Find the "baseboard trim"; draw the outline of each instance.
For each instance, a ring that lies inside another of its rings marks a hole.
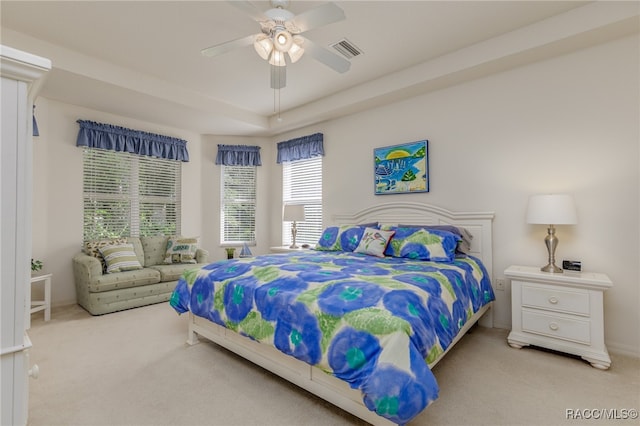
[[[628,345],[622,344],[618,342],[614,342],[606,341],[605,343],[609,352],[616,355],[620,355],[627,356],[635,358],[640,358],[640,348],[635,347]]]

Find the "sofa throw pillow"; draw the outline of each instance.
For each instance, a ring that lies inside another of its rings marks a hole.
[[[181,263],[196,264],[196,251],[198,247],[198,238],[179,237],[170,237],[167,244],[164,261],[165,264]]]
[[[119,245],[108,245],[99,249],[106,263],[107,267],[106,272],[111,273],[143,269],[137,258],[132,244],[121,244]]]
[[[436,230],[429,230],[422,228],[410,228],[396,227],[394,236],[385,251],[385,255],[400,257],[418,260],[425,260],[445,262],[452,262],[455,258],[455,252],[457,244],[461,237],[448,231]]]
[[[362,253],[379,257],[384,257],[384,253],[391,238],[394,235],[395,231],[390,231],[380,230],[376,228],[367,227],[364,232],[359,244],[353,252]]]
[[[353,252],[358,245],[365,229],[364,227],[355,225],[342,225],[340,226],[334,226],[326,228],[323,232],[315,247],[316,250],[327,251],[344,251]]]
[[[127,241],[127,239],[123,237],[121,238],[98,240],[93,240],[85,242],[84,251],[87,255],[94,257],[100,260],[102,267],[103,273],[106,273],[107,266],[103,256],[100,251],[101,248],[108,246],[125,244]]]

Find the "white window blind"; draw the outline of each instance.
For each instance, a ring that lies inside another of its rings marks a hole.
[[[221,166],[221,211],[220,215],[221,225],[221,233],[220,237],[222,245],[237,245],[246,243],[252,245],[256,243],[255,234],[256,182],[257,166]]]
[[[283,204],[301,204],[305,206],[305,222],[296,222],[297,230],[296,241],[298,245],[306,243],[313,246],[319,239],[323,229],[322,224],[322,155],[310,159],[287,162],[283,162]],[[291,222],[283,222],[282,234],[283,240],[283,245],[291,245]]]
[[[89,148],[84,148],[83,153],[83,174],[84,216],[83,237],[85,241],[95,239],[128,236],[175,235],[180,233],[181,189],[181,162],[141,156],[127,153]]]

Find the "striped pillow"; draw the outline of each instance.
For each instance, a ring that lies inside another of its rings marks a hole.
[[[127,243],[127,238],[116,238],[114,239],[98,240],[94,240],[86,241],[84,249],[85,253],[100,260],[102,267],[103,273],[106,273],[107,266],[103,256],[100,252],[100,249],[106,246],[114,245],[118,245]]]
[[[143,269],[135,254],[132,244],[123,244],[119,245],[111,245],[100,248],[100,251],[105,260],[107,267],[106,272],[111,273],[141,269]]]

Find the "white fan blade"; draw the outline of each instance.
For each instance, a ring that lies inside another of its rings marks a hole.
[[[328,50],[317,45],[305,38],[303,46],[305,50],[305,54],[308,54],[320,62],[340,73],[344,73],[350,69],[351,62],[333,53]]]
[[[253,44],[255,39],[256,35],[251,35],[242,38],[230,41],[220,44],[209,47],[201,50],[201,55],[211,57],[220,55],[234,49],[247,46]]]
[[[271,65],[271,89],[280,89],[286,87],[286,66],[277,66]]]
[[[343,20],[345,19],[344,11],[334,3],[327,3],[327,4],[314,8],[295,16],[292,21],[298,29],[302,32],[315,28]]]
[[[228,3],[241,10],[252,18],[256,21],[260,22],[265,21],[270,19],[260,10],[249,1],[245,1],[229,0]]]

